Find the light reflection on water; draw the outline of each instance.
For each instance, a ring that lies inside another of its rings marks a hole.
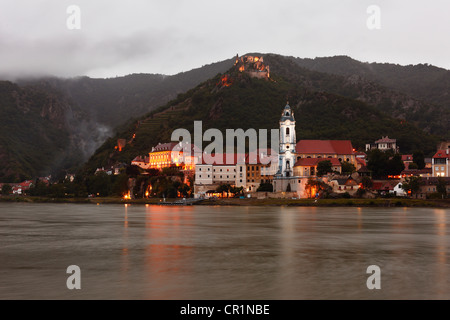
[[[275,299],[450,299],[449,255],[450,250],[449,209],[392,208],[227,207],[46,204],[0,204],[0,299],[7,299]],[[74,264],[81,267],[82,290],[66,289],[66,267]],[[378,265],[381,269],[381,290],[368,290],[366,285],[368,265]]]

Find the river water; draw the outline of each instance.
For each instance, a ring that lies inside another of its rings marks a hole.
[[[446,299],[450,299],[450,210],[413,208],[346,208],[184,206],[103,205],[75,204],[42,204],[0,203],[0,299]],[[81,290],[69,290],[66,285],[67,267],[75,264],[80,268]],[[371,264],[380,267],[381,289],[369,290],[366,284],[369,275],[366,270]]]

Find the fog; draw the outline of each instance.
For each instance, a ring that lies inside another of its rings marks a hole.
[[[317,1],[271,1],[267,0],[251,1],[218,1],[202,0],[146,1],[142,0],[120,1],[104,1],[29,0],[9,1],[1,0],[0,8],[0,79],[14,79],[18,77],[52,75],[63,77],[86,75],[93,77],[112,77],[134,73],[150,73],[173,74],[248,52],[269,52],[300,57],[347,55],[361,61],[406,64],[428,63],[449,69],[450,42],[444,40],[450,29],[447,16],[450,11],[450,3],[444,0],[432,1],[348,1],[321,0]],[[366,11],[371,4],[380,8],[379,29],[369,29],[367,23],[372,14]],[[79,7],[79,16],[67,11],[71,4]],[[76,17],[80,28],[69,29]]]

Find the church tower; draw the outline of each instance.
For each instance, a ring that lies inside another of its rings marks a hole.
[[[296,141],[295,124],[295,120],[293,112],[288,102],[282,111],[280,122],[280,140],[279,161],[279,165],[278,174],[283,177],[293,177],[293,168],[295,163],[296,155]]]

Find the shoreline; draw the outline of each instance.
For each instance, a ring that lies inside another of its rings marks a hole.
[[[338,199],[318,199],[317,202],[313,199],[258,199],[252,198],[248,199],[228,198],[222,199],[209,199],[199,200],[189,205],[218,206],[295,206],[322,207],[416,207],[439,208],[450,208],[450,199],[434,199],[430,200],[422,199],[396,198],[360,199],[361,198]],[[59,198],[41,197],[19,196],[0,196],[0,202],[29,203],[65,203],[88,204],[124,204],[147,205],[185,205],[173,203],[181,199],[166,199],[166,202],[159,198],[139,199],[125,200],[121,198],[115,197],[77,198]]]

